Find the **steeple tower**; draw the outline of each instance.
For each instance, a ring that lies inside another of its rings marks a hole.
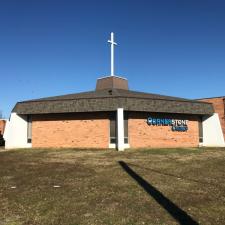
[[[128,90],[128,81],[127,79],[122,77],[116,76],[114,70],[115,72],[114,61],[114,48],[117,44],[114,40],[114,34],[115,33],[111,32],[111,39],[107,42],[111,44],[111,75],[109,76],[103,77],[98,79],[97,82],[96,86],[96,90],[111,89],[121,89]]]

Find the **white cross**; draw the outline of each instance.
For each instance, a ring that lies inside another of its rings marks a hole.
[[[114,42],[114,34],[115,33],[111,32],[111,40],[108,40],[109,43],[111,43],[111,76],[114,76],[114,45],[116,45],[118,44]]]

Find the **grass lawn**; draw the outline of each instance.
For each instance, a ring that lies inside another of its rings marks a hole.
[[[124,152],[118,152],[111,150],[80,150],[66,149],[60,150],[52,149],[0,151],[0,225],[16,225],[27,224],[43,225],[47,224],[58,225],[106,225],[111,224],[120,225],[125,224],[130,225],[137,224],[141,225],[160,224],[225,224],[225,148],[211,148],[209,149],[182,149],[128,150]]]

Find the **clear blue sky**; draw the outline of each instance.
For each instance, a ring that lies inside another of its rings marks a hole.
[[[128,77],[130,89],[153,93],[190,98],[208,97],[225,95],[225,0],[219,0],[103,0],[78,0],[74,1],[64,0],[9,0],[0,2],[0,74],[1,82],[0,109],[7,118],[15,102],[30,99],[86,91],[95,89],[96,79],[110,73],[110,48],[107,42],[111,31],[115,32],[115,38],[119,45],[116,49],[116,75]]]

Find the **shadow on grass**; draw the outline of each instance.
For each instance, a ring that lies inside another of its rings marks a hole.
[[[200,184],[212,186],[216,188],[220,188],[222,187],[217,184],[210,183],[208,182],[204,182],[197,180],[188,178],[181,176],[176,175],[169,173],[164,172],[150,168],[142,167],[144,166],[139,166],[135,164],[129,163],[130,166],[138,167],[138,168],[152,172],[157,173],[161,175],[168,176],[175,178],[176,178],[188,181],[198,183]]]
[[[187,213],[181,209],[170,200],[166,197],[159,191],[153,186],[145,180],[130,168],[125,162],[121,161],[119,161],[120,166],[143,188],[146,192],[170,214],[179,224],[184,225],[198,225],[198,223],[193,219]]]

